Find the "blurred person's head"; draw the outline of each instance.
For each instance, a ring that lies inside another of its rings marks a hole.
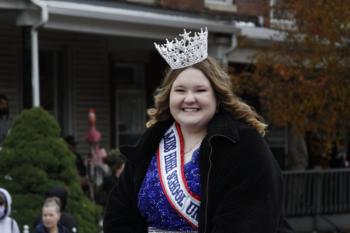
[[[104,163],[105,163],[110,167],[111,173],[115,176],[119,177],[124,168],[125,163],[126,161],[126,157],[118,151],[112,154],[111,154],[104,159]]]
[[[11,207],[12,199],[8,191],[2,188],[0,188],[0,221],[9,216],[11,212]]]
[[[64,137],[64,139],[69,146],[70,149],[73,150],[75,149],[78,143],[77,142],[75,139],[76,138],[72,135],[68,135]]]
[[[3,118],[4,118],[8,119],[9,117],[9,102],[8,98],[4,95],[0,94],[0,119]]]
[[[2,188],[0,188],[0,221],[4,219],[5,218],[10,216],[11,212],[12,199],[10,194],[6,189]]]
[[[57,228],[61,215],[60,204],[61,206],[60,200],[56,197],[51,197],[53,198],[48,198],[46,199],[42,209],[42,220],[43,224],[46,228],[50,230],[56,228]]]

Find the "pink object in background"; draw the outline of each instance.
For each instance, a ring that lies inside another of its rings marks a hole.
[[[89,109],[88,119],[89,123],[89,128],[88,132],[86,136],[86,140],[89,144],[93,144],[101,142],[100,141],[102,136],[101,134],[96,127],[96,116],[95,109]]]
[[[88,119],[89,123],[89,128],[88,132],[86,136],[86,140],[90,146],[90,155],[91,163],[94,165],[102,165],[103,163],[103,159],[107,156],[107,152],[104,148],[100,148],[100,143],[102,136],[100,132],[96,127],[96,114],[95,109],[89,109]]]

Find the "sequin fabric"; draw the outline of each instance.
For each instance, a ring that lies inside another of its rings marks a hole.
[[[157,162],[155,154],[151,161],[142,184],[138,196],[138,207],[141,213],[146,219],[150,227],[154,227],[160,229],[175,231],[182,231],[184,232],[193,230],[193,227],[181,216],[172,208],[163,192],[158,175]],[[199,161],[199,147],[193,153],[190,161],[184,165],[184,172],[187,183],[191,191],[200,197],[200,184]]]

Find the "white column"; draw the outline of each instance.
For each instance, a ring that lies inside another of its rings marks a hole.
[[[33,107],[39,107],[40,105],[40,91],[39,72],[39,59],[38,52],[39,54],[38,47],[38,32],[36,27],[32,27],[31,30],[31,61],[32,73],[31,71],[32,77],[32,99]]]

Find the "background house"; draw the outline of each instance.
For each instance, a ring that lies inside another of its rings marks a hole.
[[[198,0],[194,1],[155,0],[105,1],[76,0],[72,1],[56,1],[2,0],[0,4],[0,21],[1,58],[0,92],[10,97],[10,113],[12,118],[23,109],[32,107],[32,77],[31,50],[33,46],[31,30],[37,24],[41,24],[36,30],[38,34],[38,41],[40,84],[40,101],[42,106],[53,114],[62,126],[62,135],[73,134],[80,141],[79,150],[84,154],[88,146],[84,142],[88,127],[87,116],[89,108],[97,109],[97,125],[103,135],[102,145],[109,148],[132,142],[144,129],[144,124],[146,120],[145,111],[152,103],[152,93],[161,80],[166,65],[152,46],[154,41],[163,41],[165,37],[173,38],[185,28],[195,30],[205,26],[209,28],[209,53],[220,61],[235,66],[251,63],[250,56],[255,52],[255,47],[270,38],[272,32],[262,27],[269,22],[269,1]],[[237,48],[238,35],[243,35],[252,39],[249,48]],[[270,139],[272,146],[285,147],[280,133]]]

